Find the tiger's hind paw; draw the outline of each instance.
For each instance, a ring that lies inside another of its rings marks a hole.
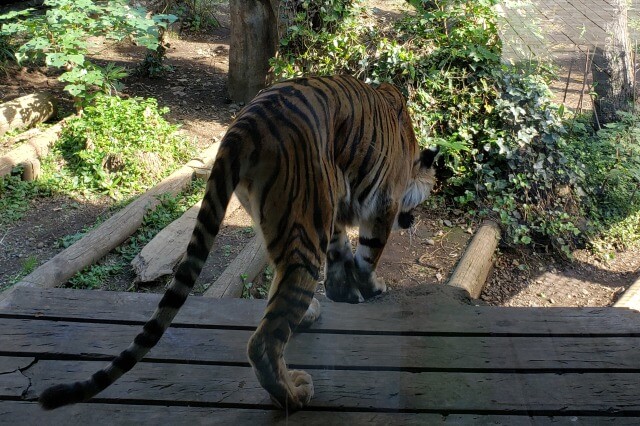
[[[290,382],[288,388],[288,394],[285,401],[280,401],[271,394],[271,401],[278,407],[290,411],[299,410],[309,403],[314,394],[314,390],[313,381],[310,375],[304,371],[300,370],[289,370],[288,373]]]

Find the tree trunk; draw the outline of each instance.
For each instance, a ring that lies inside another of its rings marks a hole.
[[[616,112],[621,110],[628,111],[634,99],[634,77],[632,49],[628,34],[627,20],[628,16],[628,9],[627,0],[613,0],[614,12],[614,20],[606,25],[608,35],[604,47],[596,49],[592,67],[596,96],[594,103],[595,122],[600,126],[617,120]]]
[[[276,54],[278,42],[278,23],[276,15],[277,0],[230,0],[231,33],[228,92],[231,99],[235,102],[249,102],[256,94],[269,83],[269,59]]]

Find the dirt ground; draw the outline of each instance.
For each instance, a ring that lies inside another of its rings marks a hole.
[[[224,27],[197,34],[185,32],[171,37],[166,62],[173,69],[157,79],[151,79],[134,76],[126,78],[124,96],[156,97],[160,105],[169,107],[168,120],[181,124],[183,133],[197,138],[201,148],[219,139],[241,105],[230,104],[226,94],[226,74],[228,67],[229,36],[227,11],[222,9],[217,17]],[[576,252],[576,261],[570,264],[560,263],[551,257],[520,250],[501,249],[481,300],[464,302],[514,306],[607,306],[612,304],[623,290],[637,278],[640,267],[640,254],[638,250],[621,253],[610,263],[601,263],[587,252]],[[436,287],[447,293],[444,284],[477,226],[462,212],[445,213],[444,209],[423,207],[418,213],[416,233],[401,232],[393,235],[384,253],[378,272],[386,281],[390,290],[386,300],[413,300],[432,293]],[[40,265],[60,251],[59,242],[62,237],[77,233],[100,217],[111,214],[109,199],[96,202],[55,196],[32,201],[32,207],[23,219],[0,230],[0,289],[9,285],[33,257]],[[198,292],[203,291],[221,272],[252,234],[245,232],[251,221],[244,214],[222,231],[199,285]],[[26,69],[0,78],[0,99],[7,100],[39,90],[50,90],[62,96],[62,89],[53,76],[38,69]],[[133,70],[142,58],[142,50],[128,43],[102,46],[96,59],[114,61]],[[129,273],[103,285],[102,289],[121,290],[131,289],[133,274]],[[393,17],[394,9],[383,2],[374,2],[381,16],[389,19]],[[142,287],[138,291],[163,291],[161,284]]]

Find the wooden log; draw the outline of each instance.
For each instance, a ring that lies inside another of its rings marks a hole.
[[[500,228],[498,224],[491,220],[485,220],[478,229],[475,234],[453,272],[448,282],[449,285],[465,289],[469,293],[472,298],[478,298],[486,281],[488,275],[493,264],[493,255],[500,239]]]
[[[48,154],[49,149],[58,138],[62,129],[68,118],[67,118],[30,139],[30,140],[0,157],[0,177],[10,174],[16,166],[30,163],[35,159],[40,158]]]
[[[638,278],[621,296],[615,303],[613,306],[615,307],[632,309],[640,312],[640,276]]]
[[[41,170],[41,165],[40,161],[36,158],[33,159],[22,164],[23,168],[22,175],[22,179],[26,181],[31,181],[35,180],[40,176]]]
[[[32,128],[28,130],[20,133],[12,137],[6,138],[4,141],[5,146],[11,146],[17,143],[25,141],[30,139],[42,133],[42,130],[38,128]]]
[[[107,220],[98,227],[39,267],[21,281],[19,285],[24,286],[55,287],[63,284],[67,281],[76,273],[94,263],[123,242],[139,228],[146,213],[156,208],[160,203],[160,195],[167,194],[175,196],[193,179],[194,167],[211,166],[216,156],[219,144],[213,144],[202,153],[201,159],[193,160],[179,169]]]
[[[185,252],[192,233],[201,204],[199,202],[157,234],[141,251],[132,261],[131,264],[137,275],[136,282],[149,282],[154,281],[163,276],[173,274],[174,268],[183,256]],[[232,196],[226,211],[225,219],[242,206],[236,196]]]
[[[0,136],[11,130],[30,127],[40,122],[44,122],[56,114],[57,110],[55,100],[51,94],[46,92],[42,92],[25,96],[0,104]]]
[[[256,279],[263,270],[267,262],[266,251],[261,236],[255,236],[249,241],[245,247],[224,271],[218,279],[204,292],[203,296],[220,298],[239,297],[241,296],[244,284],[244,280],[250,282]]]

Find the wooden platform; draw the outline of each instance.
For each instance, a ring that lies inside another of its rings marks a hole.
[[[249,367],[244,346],[262,314],[263,301],[190,297],[175,323],[143,362],[91,402],[44,413],[34,401],[39,393],[51,384],[86,378],[129,343],[158,302],[160,295],[18,288],[0,302],[0,425],[130,424],[304,424],[533,424],[640,424],[640,315],[631,310],[610,308],[585,308],[523,309],[440,305],[392,306],[382,303],[350,305],[325,302],[322,319],[310,330],[295,335],[288,349],[289,366],[308,370],[314,378],[316,393],[309,408],[288,417],[274,408]]]

